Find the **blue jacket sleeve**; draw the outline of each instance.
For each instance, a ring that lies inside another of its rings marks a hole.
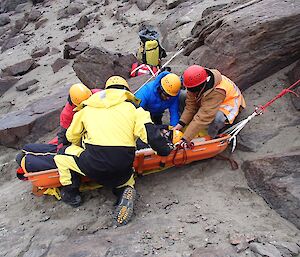
[[[177,96],[175,100],[169,108],[170,116],[170,125],[172,126],[176,126],[178,123],[180,118],[179,115],[179,97]]]
[[[141,100],[140,105],[140,107],[145,108],[147,104],[148,97],[146,96],[148,95],[147,92],[147,85],[144,85],[143,87],[138,90],[135,94],[136,98],[140,99]]]

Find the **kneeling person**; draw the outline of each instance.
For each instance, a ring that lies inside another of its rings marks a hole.
[[[170,153],[172,149],[154,125],[151,120],[149,112],[137,107],[138,101],[130,91],[126,80],[118,76],[113,76],[107,80],[105,90],[94,94],[87,100],[83,102],[83,108],[75,114],[72,122],[66,133],[67,138],[73,145],[66,149],[66,155],[57,155],[54,159],[59,171],[60,177],[60,181],[63,186],[61,192],[63,201],[75,207],[81,204],[81,198],[79,194],[79,183],[78,174],[88,177],[102,185],[117,189],[120,193],[119,203],[116,210],[115,218],[118,225],[124,225],[130,220],[133,210],[133,203],[135,195],[133,172],[133,164],[135,156],[136,138],[141,138],[145,143],[149,143],[153,149],[157,151],[159,155],[166,156]],[[80,147],[83,140],[84,148]]]

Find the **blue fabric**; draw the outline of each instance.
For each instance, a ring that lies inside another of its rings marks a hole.
[[[137,98],[141,100],[140,106],[144,109],[148,111],[154,116],[162,115],[166,109],[169,109],[170,115],[170,126],[174,126],[178,123],[179,119],[179,94],[176,96],[171,98],[167,100],[162,100],[159,95],[158,90],[161,84],[161,79],[165,76],[170,73],[166,71],[159,74],[153,81],[149,82],[142,87],[135,95]]]

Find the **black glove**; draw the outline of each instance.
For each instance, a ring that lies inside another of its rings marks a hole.
[[[158,155],[163,156],[168,156],[170,153],[174,148],[173,144],[167,141],[167,139],[162,136],[160,130],[160,128],[151,123],[150,123],[145,124],[145,125],[147,133],[148,142],[152,149],[156,151]]]

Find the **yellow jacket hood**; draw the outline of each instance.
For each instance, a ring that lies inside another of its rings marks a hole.
[[[101,91],[94,94],[86,100],[81,103],[75,110],[77,111],[81,109],[85,106],[88,106],[98,108],[109,108],[118,104],[125,101],[129,101],[137,105],[139,104],[140,100],[139,100],[130,92],[125,90],[119,89],[107,89]]]

